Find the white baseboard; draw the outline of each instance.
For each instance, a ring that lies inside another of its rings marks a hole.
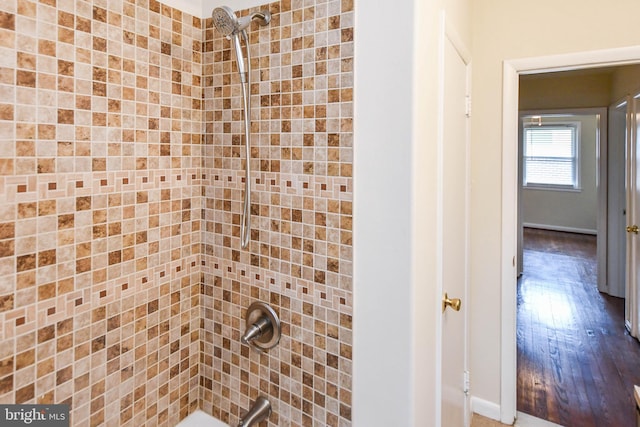
[[[501,417],[501,411],[499,405],[474,396],[471,396],[471,411],[487,418],[494,419],[492,420],[500,421]]]
[[[552,225],[541,224],[527,223],[523,223],[523,227],[526,228],[541,229],[555,231],[568,232],[582,234],[597,235],[597,230],[587,229],[572,227],[568,227]]]
[[[487,418],[500,422],[501,420],[501,412],[500,407],[498,404],[491,402],[472,396],[471,399],[471,408],[472,412]],[[545,420],[537,418],[521,412],[517,412],[517,418],[514,425],[517,427],[562,427],[561,425],[555,424]]]

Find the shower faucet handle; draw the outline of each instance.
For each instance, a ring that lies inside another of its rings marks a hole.
[[[277,314],[270,306],[263,302],[254,302],[248,307],[245,319],[246,327],[245,332],[241,338],[241,341],[259,351],[263,351],[275,347],[278,343],[281,336],[281,325]]]
[[[267,316],[261,316],[256,322],[252,324],[246,329],[245,334],[241,338],[242,343],[249,345],[255,340],[273,331],[272,324],[270,320]]]

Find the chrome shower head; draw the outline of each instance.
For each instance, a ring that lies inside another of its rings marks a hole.
[[[268,24],[271,20],[271,16],[270,12],[266,10],[257,12],[254,12],[248,16],[238,18],[231,8],[227,6],[223,6],[213,9],[212,16],[214,25],[221,34],[229,38],[243,31],[250,25],[252,20],[257,20],[258,23],[263,26]]]
[[[234,12],[227,6],[222,6],[214,9],[212,13],[213,24],[220,33],[225,36],[228,37],[235,33],[238,26],[238,20]]]

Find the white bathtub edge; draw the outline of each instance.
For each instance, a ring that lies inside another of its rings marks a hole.
[[[203,410],[198,409],[183,420],[175,427],[230,427],[213,417],[207,414]]]

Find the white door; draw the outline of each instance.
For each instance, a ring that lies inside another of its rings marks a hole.
[[[625,101],[609,108],[608,145],[607,201],[607,231],[606,282],[607,286],[603,290],[613,296],[626,298],[625,274],[626,262],[626,247],[627,235],[625,231],[626,223],[626,196],[625,169],[619,166],[625,164],[625,156],[628,130],[630,131],[628,123],[629,116],[628,111],[629,102]]]
[[[637,228],[640,224],[640,183],[637,169],[640,164],[640,149],[639,145],[640,125],[639,115],[640,111],[640,95],[636,95],[631,106],[631,131],[627,138],[626,161],[626,202],[627,207],[626,224],[627,237],[626,252],[626,322],[632,336],[639,338],[639,315],[640,309],[638,273],[640,258],[640,239]]]
[[[469,162],[469,125],[470,105],[468,96],[469,78],[469,57],[464,49],[453,35],[452,29],[447,29],[443,38],[442,55],[442,135],[440,139],[441,170],[439,175],[441,182],[440,205],[442,269],[441,282],[443,299],[445,294],[453,301],[442,311],[441,328],[442,367],[441,372],[442,401],[441,406],[441,427],[460,427],[469,425],[466,372],[467,362],[467,323],[468,303],[467,292],[468,270],[468,230],[469,180],[468,176]],[[461,304],[455,308],[458,299]]]

